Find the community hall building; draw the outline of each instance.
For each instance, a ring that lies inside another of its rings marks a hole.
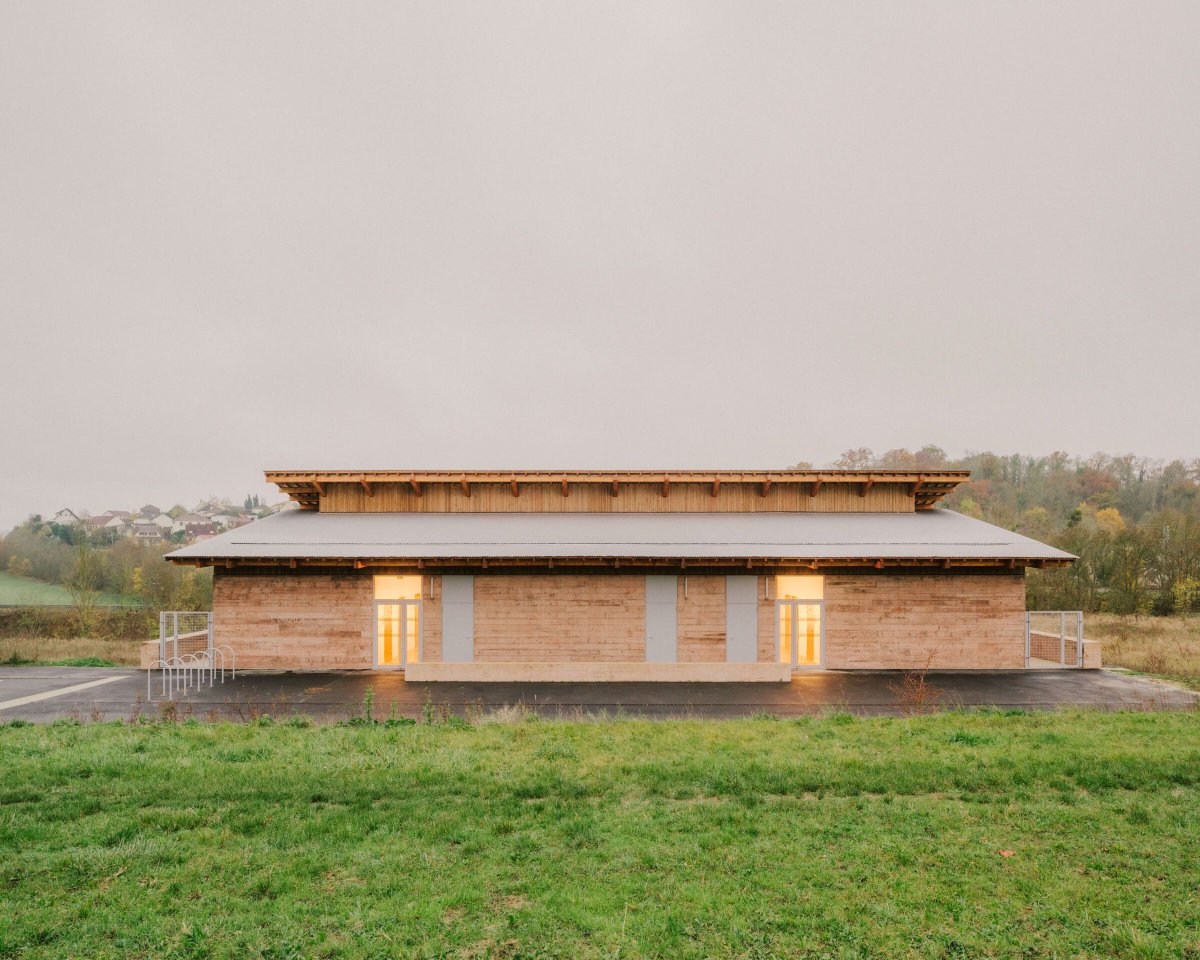
[[[170,553],[173,562],[213,567],[213,628],[216,642],[235,649],[238,667],[295,670],[375,669],[403,671],[409,681],[787,681],[798,671],[872,669],[1015,669],[1025,667],[1025,568],[1063,565],[1075,558],[1061,550],[938,506],[944,497],[970,478],[966,471],[804,470],[760,471],[377,471],[309,470],[266,472],[297,507]]]

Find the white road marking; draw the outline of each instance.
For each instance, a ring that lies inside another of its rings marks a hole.
[[[0,710],[24,705],[30,703],[53,698],[70,693],[125,679],[121,674],[59,688],[6,701],[0,702]]]

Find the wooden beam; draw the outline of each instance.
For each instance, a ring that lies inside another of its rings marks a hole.
[[[297,560],[293,558],[289,561],[289,566],[292,570],[297,568]]]
[[[367,496],[373,498],[374,494],[372,483],[364,478],[360,478],[360,483]]]
[[[415,475],[409,477],[410,486],[415,496],[420,497],[422,496],[422,485],[416,480]]]
[[[511,492],[513,497],[519,497],[519,485],[517,480],[515,476],[511,480]]]
[[[874,565],[875,569],[881,570],[884,566],[884,562],[882,559],[878,559]]]
[[[772,485],[772,478],[768,475],[762,482],[759,493],[760,497],[766,497]]]
[[[323,482],[314,478],[310,481],[313,487],[319,496],[325,496],[325,487]]]
[[[859,496],[865,498],[872,488],[875,482],[874,477],[868,477],[864,483],[860,486]]]
[[[712,482],[711,497],[716,498],[717,497],[721,482],[720,478],[714,478]]]
[[[662,486],[661,493],[664,498],[668,496],[670,487],[670,476],[664,475],[662,482]]]
[[[564,475],[561,480],[561,491],[562,497],[566,498],[569,497],[569,491],[568,478]]]
[[[614,499],[618,496],[619,488],[619,481],[617,477],[613,477],[611,483],[611,494]]]
[[[819,476],[811,486],[809,494],[810,498],[815,498],[820,491],[823,481]]]
[[[471,495],[470,484],[465,474],[461,477],[460,482],[464,494],[468,499]]]

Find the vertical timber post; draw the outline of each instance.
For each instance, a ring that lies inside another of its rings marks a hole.
[[[1031,664],[1031,615],[1029,611],[1026,611],[1025,616],[1025,666],[1028,670]]]
[[[1065,646],[1065,632],[1066,626],[1065,615],[1065,611],[1060,611],[1059,615],[1060,619],[1060,666],[1066,667]]]

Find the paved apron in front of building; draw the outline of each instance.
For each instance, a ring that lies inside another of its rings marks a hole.
[[[332,721],[360,713],[368,687],[373,694],[375,716],[383,720],[394,706],[399,716],[419,717],[428,701],[461,714],[470,709],[491,710],[520,703],[546,718],[577,718],[595,715],[661,717],[729,718],[765,713],[786,717],[834,711],[868,715],[894,715],[906,712],[899,672],[819,672],[799,676],[787,683],[406,683],[400,673],[359,671],[332,673],[252,673],[176,697],[175,708],[183,716],[247,719],[266,713],[279,717],[298,712]],[[991,707],[1032,710],[1083,707],[1102,709],[1196,709],[1200,695],[1149,679],[1108,671],[1046,671],[928,673],[939,706],[946,708]],[[155,702],[146,701],[146,673],[131,669],[0,667],[0,723],[13,719],[47,721],[66,716],[107,720],[160,713],[157,674],[151,685]]]

